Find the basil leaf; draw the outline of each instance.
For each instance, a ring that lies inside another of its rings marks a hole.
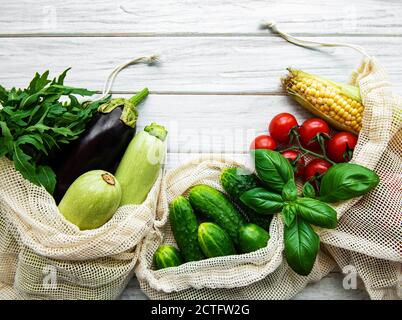
[[[285,224],[285,225],[289,227],[293,222],[297,214],[295,207],[291,204],[286,204],[288,205],[285,205],[281,213],[282,213],[282,217]]]
[[[284,232],[285,255],[289,265],[294,271],[300,275],[307,276],[311,271],[314,265],[319,248],[320,240],[318,236],[309,224],[304,221],[300,217],[296,217],[290,226],[285,225]]]
[[[279,212],[282,210],[284,203],[283,203],[281,195],[268,191],[263,188],[254,188],[250,190],[243,193],[240,197],[241,202],[258,213],[263,214],[274,214]]]
[[[319,199],[322,201],[331,203],[343,200],[346,200],[363,195],[372,190],[379,184],[379,176],[373,171],[358,164],[346,163],[340,163],[331,167],[323,176],[320,187],[320,195]]]
[[[313,198],[315,198],[316,194],[315,190],[313,186],[310,182],[307,181],[303,186],[302,189],[302,193],[304,197]]]
[[[332,207],[325,203],[315,199],[309,198],[298,198],[295,203],[295,207],[298,214],[306,221],[312,224],[320,227],[332,229],[337,226],[337,212]]]
[[[282,197],[284,201],[292,201],[296,200],[297,196],[297,188],[294,179],[290,179],[285,185],[282,191]]]
[[[294,179],[294,175],[292,167],[289,161],[283,156],[278,152],[270,150],[264,149],[258,149],[253,151],[255,159],[255,166],[258,177],[260,178],[267,187],[273,191],[280,193],[285,185],[289,180]]]

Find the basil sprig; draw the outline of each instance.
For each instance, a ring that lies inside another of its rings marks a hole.
[[[321,181],[319,199],[322,201],[331,203],[343,200],[348,200],[365,194],[375,188],[379,182],[379,178],[376,173],[369,169],[357,164],[347,163],[338,163],[330,168],[323,177]]]
[[[347,163],[337,164],[330,168],[322,179],[320,196],[317,200],[314,188],[310,183],[306,183],[303,187],[301,196],[298,196],[293,170],[288,160],[276,151],[260,149],[254,151],[256,173],[267,189],[259,187],[247,191],[241,194],[240,201],[259,214],[271,214],[280,213],[284,224],[284,233],[285,255],[289,265],[295,272],[301,275],[308,275],[312,270],[319,248],[319,237],[311,226],[313,225],[324,228],[335,228],[337,224],[337,213],[332,207],[325,203],[349,199],[363,194],[373,189],[378,183],[378,176],[370,170],[359,165]]]

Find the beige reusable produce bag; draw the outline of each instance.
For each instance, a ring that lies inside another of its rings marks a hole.
[[[127,205],[119,208],[111,220],[101,227],[94,230],[80,231],[76,226],[65,220],[59,211],[53,198],[45,189],[37,186],[24,179],[20,173],[15,170],[12,162],[4,157],[0,161],[0,299],[117,299],[133,275],[140,248],[139,244],[152,227],[156,209],[162,175],[162,172],[142,205]],[[129,65],[141,62],[152,63],[155,58],[138,58],[116,68],[105,83],[103,95],[108,94],[118,73]]]
[[[385,72],[374,58],[366,57],[358,71],[353,74],[351,82],[360,86],[362,100],[365,107],[362,127],[352,161],[375,171],[380,176],[380,183],[376,189],[365,196],[340,203],[335,206],[338,214],[338,227],[333,230],[320,230],[321,248],[311,274],[306,277],[298,275],[290,269],[283,256],[283,223],[279,216],[275,216],[270,227],[271,238],[267,247],[248,254],[215,258],[202,261],[186,263],[178,267],[153,271],[152,266],[152,256],[161,243],[175,244],[168,220],[168,203],[193,185],[204,183],[221,190],[219,183],[219,176],[221,169],[235,164],[232,160],[212,157],[208,160],[193,161],[168,172],[162,183],[161,194],[153,230],[146,237],[140,253],[136,274],[145,293],[153,299],[289,299],[311,282],[318,281],[337,265],[343,268],[349,265],[348,272],[355,270],[362,280],[372,299],[401,299],[402,226],[402,191],[402,135],[401,130],[402,108],[402,98],[393,94]],[[307,46],[307,42],[301,43],[292,37],[282,34],[288,41]],[[360,48],[350,46],[362,52]]]
[[[77,227],[64,219],[50,194],[44,189],[32,184],[23,178],[8,159],[2,158],[0,162],[0,299],[116,299],[124,289],[132,275],[139,251],[138,245],[150,229],[156,208],[161,178],[156,183],[143,204],[122,206],[109,222],[95,230],[80,231]]]

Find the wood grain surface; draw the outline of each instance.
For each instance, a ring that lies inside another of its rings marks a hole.
[[[248,146],[255,135],[266,132],[267,124],[274,114],[281,112],[292,112],[301,121],[309,115],[284,95],[280,80],[288,67],[298,68],[340,81],[347,81],[351,73],[360,64],[362,57],[351,49],[341,48],[306,49],[292,45],[271,32],[260,28],[261,21],[275,20],[282,30],[310,39],[331,42],[347,42],[363,46],[369,54],[376,57],[386,69],[397,93],[402,93],[400,57],[402,53],[402,2],[398,0],[339,0],[335,1],[261,0],[236,1],[232,0],[122,0],[118,1],[96,0],[19,0],[1,0],[0,9],[0,84],[6,87],[25,86],[35,73],[49,69],[54,76],[68,67],[73,67],[66,80],[67,84],[101,90],[105,79],[115,66],[142,55],[160,54],[160,63],[154,66],[140,65],[128,68],[119,75],[113,89],[115,95],[127,96],[146,86],[152,93],[140,109],[139,128],[153,121],[166,125],[169,131],[169,142],[166,168],[173,168],[193,158],[210,153],[222,153],[244,163],[249,161]],[[369,299],[362,285],[356,290],[345,290],[342,286],[343,275],[336,270],[317,283],[308,285],[295,299]],[[146,299],[134,278],[120,299]]]

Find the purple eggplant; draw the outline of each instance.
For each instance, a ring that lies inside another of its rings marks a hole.
[[[136,133],[136,123],[138,115],[137,106],[148,96],[148,89],[146,88],[130,99],[118,98],[113,99],[106,103],[99,106],[98,112],[93,117],[84,133],[78,139],[71,143],[59,153],[53,167],[56,173],[57,181],[54,196],[56,202],[59,202],[69,187],[80,175],[91,170],[104,170],[110,172],[114,172],[122,157],[128,145]]]

